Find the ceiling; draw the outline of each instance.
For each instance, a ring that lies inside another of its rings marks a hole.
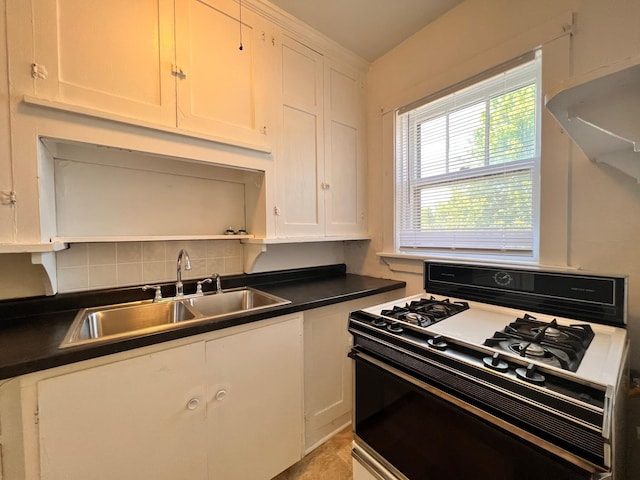
[[[320,32],[369,61],[373,61],[463,1],[461,0],[270,0],[272,3],[311,26]]]

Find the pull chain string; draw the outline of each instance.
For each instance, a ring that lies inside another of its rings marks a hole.
[[[240,39],[239,50],[241,51],[243,50],[242,33],[242,0],[239,0],[239,33]]]

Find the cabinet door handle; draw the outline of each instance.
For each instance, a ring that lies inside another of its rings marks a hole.
[[[193,398],[189,400],[187,404],[187,409],[192,410],[194,410],[198,408],[200,403],[200,400],[197,398]]]
[[[225,390],[219,390],[215,395],[215,399],[219,401],[221,401],[225,399],[227,394],[227,391]]]
[[[183,80],[186,78],[186,74],[184,72],[180,67],[176,65],[172,65],[171,70],[172,75],[177,77],[178,78]]]

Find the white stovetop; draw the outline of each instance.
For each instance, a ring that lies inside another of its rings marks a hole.
[[[493,336],[496,331],[502,330],[505,326],[528,313],[543,322],[550,322],[555,318],[559,324],[590,324],[595,334],[576,372],[571,372],[554,367],[549,367],[568,375],[599,384],[613,386],[617,384],[627,340],[626,329],[531,312],[481,303],[467,301],[470,308],[424,329],[428,332],[475,345],[482,345],[485,340]],[[379,314],[382,309],[391,309],[394,305],[402,306],[406,303],[419,298],[430,298],[431,294],[419,294],[414,296],[408,297],[365,309],[368,313]],[[485,346],[485,348],[499,352],[504,356],[510,356],[517,358],[516,354]],[[442,300],[446,297],[433,295],[437,300]],[[451,302],[459,299],[450,298]]]

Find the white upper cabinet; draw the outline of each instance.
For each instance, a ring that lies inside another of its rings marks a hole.
[[[173,0],[114,0],[107,2],[88,2],[84,0],[33,0],[34,54],[33,62],[34,92],[37,97],[168,126],[175,126],[175,80],[171,73],[171,66],[174,60]]]
[[[117,0],[106,2],[87,2],[83,0],[33,0],[34,56],[32,68],[35,102],[42,100],[53,101],[58,108],[76,110],[81,113],[149,126],[163,127],[221,142],[262,150],[268,150],[264,133],[263,91],[256,80],[263,72],[263,63],[257,62],[255,53],[257,16],[248,11],[242,11],[242,29],[238,4],[227,0]],[[241,34],[243,49],[239,50]]]
[[[277,237],[313,237],[354,236],[366,234],[365,191],[365,116],[364,87],[360,72],[340,65],[312,49],[284,35],[281,47],[282,59],[282,131],[280,148],[276,156],[276,168],[279,186],[276,210]]]
[[[330,236],[366,233],[365,192],[366,178],[365,152],[366,147],[365,130],[365,98],[363,81],[359,72],[327,61],[325,68],[325,146],[325,181],[324,190],[327,212],[326,219],[326,234]]]
[[[276,171],[278,183],[277,230],[279,236],[324,236],[324,220],[325,212],[324,199],[320,185],[324,180],[324,154],[323,129],[324,125],[323,74],[323,56],[292,39],[283,36],[282,48],[282,135],[281,148],[276,159]]]
[[[258,31],[259,18],[250,11],[243,9],[241,14],[237,3],[229,0],[176,0],[176,51],[178,116],[177,123],[180,129],[213,134],[226,138],[247,142],[264,142],[265,115],[263,81],[265,77],[265,63],[263,29]]]

